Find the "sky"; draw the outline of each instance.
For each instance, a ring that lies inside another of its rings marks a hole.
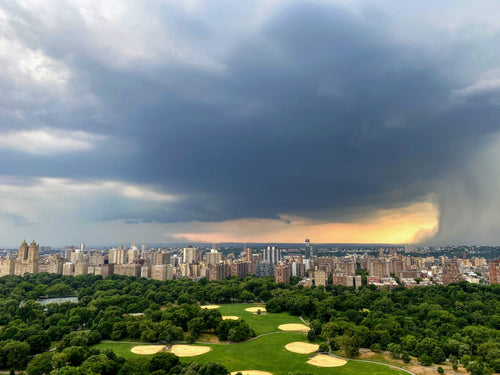
[[[500,244],[500,22],[498,1],[366,1],[222,0],[116,1],[94,0],[0,0],[0,246],[14,246],[33,238],[42,245],[195,242],[273,242],[354,243]]]

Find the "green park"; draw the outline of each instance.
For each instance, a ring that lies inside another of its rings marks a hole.
[[[222,364],[231,372],[254,370],[263,371],[278,375],[296,372],[319,374],[355,374],[368,373],[377,375],[388,374],[406,374],[407,372],[379,364],[348,360],[346,364],[336,367],[319,367],[306,363],[309,359],[317,354],[317,351],[305,354],[294,353],[284,348],[288,344],[294,342],[307,342],[307,332],[282,331],[279,327],[283,324],[304,324],[300,318],[286,313],[267,313],[263,305],[249,304],[222,304],[218,309],[223,317],[227,316],[238,317],[248,323],[257,336],[246,341],[238,343],[223,342],[215,343],[211,342],[215,336],[211,334],[200,335],[200,339],[207,342],[197,341],[192,347],[210,347],[210,351],[204,354],[184,357],[180,361],[204,363],[213,362]],[[94,346],[101,350],[111,348],[118,356],[126,358],[143,356],[152,357],[153,354],[145,355],[135,354],[130,350],[139,345],[144,345],[144,342],[119,342],[105,341]],[[259,312],[251,312],[244,310],[253,307],[259,308]]]
[[[272,278],[231,278],[216,282],[179,279],[167,282],[118,276],[104,278],[92,275],[70,277],[52,274],[5,276],[0,279],[0,370],[5,371],[24,371],[28,375],[80,375],[93,374],[116,375],[224,375],[241,371],[243,375],[372,374],[434,373],[439,371],[478,374],[489,374],[500,371],[499,342],[498,287],[459,283],[444,287],[400,288],[390,291],[363,286],[357,291],[352,288],[333,285],[326,288],[304,288],[294,285],[276,284]],[[36,300],[41,296],[59,299],[65,296],[78,296],[77,300],[43,305]]]

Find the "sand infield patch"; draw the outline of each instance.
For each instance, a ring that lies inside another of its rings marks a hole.
[[[245,311],[253,313],[257,313],[259,310],[263,313],[267,312],[266,308],[264,307],[248,307],[250,308],[246,308]]]
[[[272,373],[263,371],[255,370],[241,370],[243,371],[239,371],[231,372],[231,375],[235,375],[239,372],[244,375],[272,375]]]
[[[145,345],[143,346],[136,346],[132,348],[131,347],[131,352],[135,354],[146,355],[155,354],[167,348],[163,345]]]
[[[303,354],[307,354],[312,353],[318,350],[319,349],[319,345],[318,344],[314,344],[303,342],[293,342],[288,344],[284,347],[289,351],[294,353]]]
[[[205,309],[217,309],[221,307],[218,305],[203,305],[201,306],[200,307],[200,308]]]
[[[211,348],[207,346],[202,346],[182,345],[174,345],[168,350],[179,357],[189,357],[196,356],[207,353],[211,350]]]
[[[307,362],[308,364],[319,367],[337,367],[345,365],[348,361],[341,359],[327,355],[324,354],[320,354],[313,357],[309,360]]]
[[[222,316],[222,319],[225,320],[237,320],[240,318],[237,316]]]
[[[309,327],[303,324],[283,324],[278,326],[279,329],[285,331],[309,331]]]

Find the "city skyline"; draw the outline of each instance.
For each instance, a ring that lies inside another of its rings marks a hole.
[[[445,1],[438,4],[358,1],[280,1],[216,2],[85,2],[70,0],[39,5],[36,1],[0,2],[0,76],[3,94],[0,98],[0,245],[14,248],[25,238],[49,246],[68,244],[243,242],[298,243],[309,237],[313,243],[353,243],[500,244],[499,192],[500,188],[500,52],[497,47],[500,36],[499,3],[486,0],[480,8],[467,1]]]

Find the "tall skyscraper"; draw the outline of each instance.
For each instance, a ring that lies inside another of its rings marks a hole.
[[[246,248],[246,260],[247,262],[251,262],[253,259],[253,253],[252,249],[248,248]]]
[[[310,241],[309,239],[305,239],[305,258],[307,259],[311,259],[311,248]]]

